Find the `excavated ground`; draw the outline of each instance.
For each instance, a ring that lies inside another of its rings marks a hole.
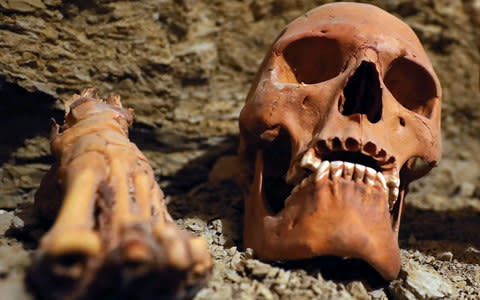
[[[478,70],[480,39],[480,0],[387,0],[369,1],[403,18],[415,30],[426,47],[444,87],[443,124],[444,156],[440,166],[412,187],[401,228],[402,270],[398,279],[390,283],[381,282],[362,264],[329,259],[283,264],[267,264],[256,260],[251,252],[243,250],[241,235],[243,208],[241,193],[232,181],[208,180],[211,168],[220,157],[235,154],[238,141],[237,118],[253,76],[268,46],[287,23],[309,9],[330,1],[291,0],[147,0],[139,2],[116,1],[0,0],[0,241],[0,299],[31,299],[22,279],[38,240],[47,227],[33,218],[31,206],[36,188],[52,161],[48,144],[49,118],[61,119],[63,112],[58,98],[65,98],[87,87],[96,86],[103,95],[115,90],[136,113],[136,122],[131,133],[132,138],[147,155],[168,198],[170,211],[180,226],[207,238],[215,261],[214,277],[197,295],[195,299],[405,299],[480,298],[480,115],[478,88]]]

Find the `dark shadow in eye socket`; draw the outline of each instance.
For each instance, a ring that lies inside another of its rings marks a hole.
[[[427,70],[413,61],[409,60],[404,57],[396,58],[391,64],[390,67],[385,76],[384,83],[396,100],[406,108],[424,116],[430,118],[434,107],[438,97],[436,85],[434,80]]]
[[[298,81],[289,83],[300,83],[313,84],[325,81],[335,77],[340,73],[343,63],[341,52],[337,41],[323,37],[307,37],[295,41],[288,45],[283,52],[284,59],[295,76],[286,76],[284,77]]]

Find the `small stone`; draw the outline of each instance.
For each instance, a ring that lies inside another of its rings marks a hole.
[[[273,278],[278,274],[279,270],[278,268],[273,268],[274,267],[270,268],[270,269],[267,274],[266,277]]]
[[[371,291],[368,293],[373,300],[388,300],[388,298],[384,290],[382,289],[379,289]]]
[[[15,217],[12,213],[5,210],[0,210],[0,235],[4,235],[6,231],[10,228],[11,225],[13,220]]]
[[[394,281],[389,287],[390,294],[392,294],[394,299],[405,300],[417,300],[418,298],[410,291],[404,287],[400,281]]]
[[[260,283],[259,283],[256,290],[257,294],[258,294],[264,297],[264,299],[270,300],[274,298],[270,290],[264,285]]]
[[[444,252],[437,255],[437,259],[444,261],[446,261],[451,262],[453,258],[453,253],[448,251],[446,252]]]
[[[281,285],[287,285],[289,281],[291,272],[289,271],[280,270],[277,277],[277,282]]]
[[[464,279],[463,277],[458,275],[455,275],[451,277],[451,280],[454,282],[459,282],[464,280]]]
[[[429,264],[431,263],[435,260],[434,257],[430,256],[426,256],[428,257],[425,257],[424,262],[425,263]]]
[[[243,260],[242,262],[241,254],[238,252],[236,253],[235,253],[231,260],[230,264],[233,269],[239,271],[243,270],[244,264]]]
[[[322,286],[321,288],[320,284],[313,284],[315,285],[311,285],[313,286],[311,287],[314,292],[319,295],[321,295],[323,293]]]
[[[223,225],[221,220],[220,219],[216,219],[211,222],[212,227],[215,231],[220,233],[223,232]]]
[[[261,279],[265,277],[268,273],[271,267],[268,264],[262,263],[256,260],[250,259],[249,258],[246,262],[246,267],[251,271],[251,275],[256,278]]]
[[[346,285],[346,288],[349,293],[356,299],[363,300],[363,299],[367,300],[371,298],[369,296],[367,292],[367,291],[362,283],[357,281],[355,281]]]
[[[226,251],[228,255],[233,256],[237,251],[237,247],[234,246],[230,248],[226,250]]]
[[[195,232],[201,232],[203,228],[196,220],[185,220],[185,227]]]
[[[24,221],[20,218],[16,216],[14,216],[11,223],[11,226],[16,229],[19,229],[24,227]]]
[[[459,187],[459,195],[465,197],[471,197],[474,195],[475,191],[475,185],[469,182],[465,182],[467,181],[463,182],[462,182]]]
[[[228,270],[227,268],[226,273],[226,277],[232,281],[235,282],[240,282],[242,279],[242,277],[236,272],[232,270]]]
[[[250,259],[248,258],[253,258],[253,249],[249,248],[248,247],[245,251],[245,258]]]
[[[468,253],[472,253],[479,254],[480,252],[480,250],[479,250],[474,247],[471,246],[469,247],[464,251]]]
[[[448,279],[445,279],[438,274],[433,268],[421,265],[413,261],[408,261],[402,268],[400,277],[403,283],[399,280],[394,282],[389,289],[396,298],[403,299],[433,299],[454,298],[457,294],[457,290]]]

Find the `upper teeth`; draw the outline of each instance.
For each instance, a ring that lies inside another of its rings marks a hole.
[[[359,183],[364,183],[371,186],[378,185],[382,187],[387,194],[390,208],[392,209],[398,197],[400,181],[398,175],[384,175],[380,172],[378,172],[372,168],[364,166],[364,165],[341,161],[321,161],[312,151],[308,151],[303,157],[300,163],[300,166],[308,169],[315,173],[314,177],[317,182],[327,178],[336,179],[343,178],[347,180],[353,180]]]
[[[320,167],[321,161],[321,160],[317,158],[313,152],[314,151],[308,151],[303,157],[301,161],[301,166],[305,168],[307,168],[313,171],[318,169]]]

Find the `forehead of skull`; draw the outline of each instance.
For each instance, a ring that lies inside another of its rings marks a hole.
[[[400,56],[404,56],[422,65],[433,74],[433,68],[419,40],[411,28],[401,20],[374,5],[355,3],[334,3],[320,6],[308,12],[290,23],[275,43],[273,49],[277,53],[281,53],[291,43],[302,38],[319,36],[338,41],[343,52],[348,56],[359,48],[373,48],[386,58],[394,59]]]

